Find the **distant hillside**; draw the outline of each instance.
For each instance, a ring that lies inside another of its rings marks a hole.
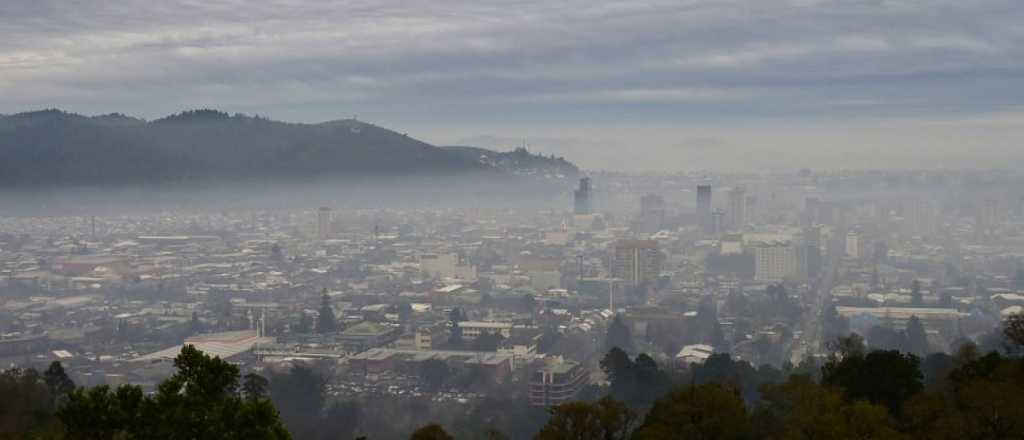
[[[525,148],[520,147],[508,152],[498,152],[482,148],[463,146],[450,146],[443,149],[458,154],[469,159],[475,160],[484,165],[515,174],[552,178],[573,178],[579,174],[579,170],[575,165],[561,157],[545,156],[528,152]]]
[[[147,121],[119,114],[90,117],[54,110],[0,116],[0,187],[29,187],[71,185],[159,184],[194,181],[241,181],[253,179],[312,179],[328,177],[450,174],[472,172],[504,174],[515,169],[485,162],[459,151],[439,148],[385,128],[354,120],[341,120],[315,124],[293,124],[244,115],[232,115],[212,110],[189,111],[153,121]]]

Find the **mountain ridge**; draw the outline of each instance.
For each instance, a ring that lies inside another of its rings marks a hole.
[[[211,109],[189,110],[149,121],[120,113],[86,116],[57,109],[47,109],[0,116],[0,187],[30,187],[75,185],[104,186],[134,184],[157,185],[199,181],[289,180],[349,177],[476,173],[565,179],[579,170],[568,161],[517,151],[506,153],[482,149],[471,152],[435,146],[390,129],[353,119],[341,119],[312,124],[277,121],[263,117],[229,113]]]

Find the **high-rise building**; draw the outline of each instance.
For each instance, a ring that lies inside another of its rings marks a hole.
[[[320,240],[325,240],[330,235],[331,215],[330,208],[324,207],[320,207],[317,214],[317,238]]]
[[[589,177],[585,177],[580,179],[578,188],[574,192],[574,213],[580,215],[592,214],[592,194],[591,181]]]
[[[815,278],[819,273],[822,266],[821,237],[821,226],[814,225],[804,228],[803,235],[801,258],[801,265],[803,274],[809,278]]]
[[[655,282],[660,273],[661,255],[657,241],[651,240],[620,240],[615,244],[613,265],[612,272],[615,277],[623,279],[628,285],[637,286]]]
[[[755,280],[765,282],[778,282],[797,274],[798,270],[798,261],[796,249],[789,242],[775,242],[771,243],[760,243],[754,246],[755,264]]]
[[[641,198],[641,209],[639,221],[639,229],[645,232],[657,232],[663,227],[666,215],[665,202],[662,196],[655,194],[647,194]]]
[[[728,193],[728,200],[729,206],[727,211],[729,227],[738,230],[742,229],[747,220],[747,201],[744,187],[733,187]]]
[[[726,229],[726,212],[720,209],[717,209],[712,212],[711,217],[710,226],[708,232],[709,233],[716,236],[724,233]]]
[[[821,202],[817,197],[805,197],[803,216],[801,218],[805,225],[811,225],[820,223],[819,213]]]
[[[696,197],[696,221],[701,230],[708,234],[712,233],[711,215],[712,213],[712,189],[711,185],[698,185]]]
[[[931,234],[935,231],[937,214],[934,207],[928,200],[912,199],[905,203],[903,207],[904,226],[904,230],[913,235],[926,235]]]
[[[999,203],[993,199],[986,199],[981,205],[976,215],[975,228],[976,240],[981,241],[991,238],[994,234],[996,229],[1000,222]]]
[[[862,257],[861,238],[859,234],[855,231],[851,231],[846,234],[845,249],[845,256],[849,258],[858,259]]]

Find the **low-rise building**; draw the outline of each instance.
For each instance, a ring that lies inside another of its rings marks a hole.
[[[474,366],[479,367],[484,374],[494,381],[501,381],[513,368],[513,355],[504,353],[442,350],[410,350],[375,348],[349,357],[349,362],[355,371],[363,371],[367,373],[376,373],[389,371],[413,375],[419,374],[421,364],[428,360],[437,360],[445,363],[450,369],[457,370]]]
[[[485,332],[493,334],[499,334],[506,338],[510,336],[513,323],[503,322],[479,321],[464,321],[457,324],[462,330],[462,338],[470,339],[474,339]]]
[[[547,364],[532,375],[529,384],[528,396],[531,404],[535,406],[554,406],[572,400],[576,395],[588,382],[588,372],[581,364],[571,361],[557,360]]]
[[[685,345],[676,356],[675,359],[681,366],[687,366],[693,364],[702,364],[714,353],[714,349],[711,345],[701,344]]]

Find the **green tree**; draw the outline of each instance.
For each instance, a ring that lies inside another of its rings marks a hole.
[[[759,398],[759,388],[763,383],[776,381],[780,378],[782,373],[769,365],[764,365],[759,369],[755,369],[749,362],[733,360],[729,354],[719,353],[710,356],[701,364],[692,365],[692,382],[696,384],[714,383],[729,386],[740,392],[744,400],[750,403],[756,402]]]
[[[454,437],[450,436],[439,424],[430,424],[418,429],[412,433],[410,440],[454,440]]]
[[[621,398],[629,393],[636,385],[636,365],[625,351],[617,347],[613,347],[599,362],[601,368],[605,374],[610,384],[610,394],[614,397]]]
[[[0,373],[0,439],[48,438],[48,434],[59,434],[60,429],[58,420],[53,417],[53,404],[48,385],[35,369],[10,369]]]
[[[321,414],[324,408],[324,380],[322,376],[310,368],[302,365],[294,365],[284,373],[272,374],[269,379],[270,384],[269,389],[271,399],[280,411],[282,421],[298,438],[305,438],[318,429]]]
[[[66,402],[57,410],[56,414],[63,424],[68,438],[97,439],[138,438],[146,429],[142,426],[165,422],[157,418],[151,397],[148,402],[139,386],[123,385],[114,390],[104,384],[93,388],[79,388],[70,393]],[[148,429],[151,433],[153,428],[151,425]]]
[[[318,317],[316,325],[316,332],[322,334],[332,333],[337,331],[337,321],[326,289],[325,287],[322,294]]]
[[[1004,323],[1003,330],[1005,337],[1019,349],[1024,347],[1024,313],[1017,313],[1009,316]]]
[[[536,440],[623,440],[627,439],[636,421],[636,414],[625,405],[609,397],[605,397],[596,402],[569,402],[551,408],[548,422],[535,437]]]
[[[326,409],[325,415],[320,424],[321,428],[320,432],[328,435],[320,437],[327,438],[338,439],[343,438],[347,439],[352,437],[358,427],[363,415],[362,409],[358,403],[350,401],[334,402]]]
[[[886,406],[892,414],[897,414],[905,401],[923,389],[922,374],[919,368],[919,359],[911,354],[903,354],[894,350],[890,351],[874,350],[865,355],[855,354],[846,355],[841,358],[834,356],[822,367],[822,380],[824,384],[835,386],[843,390],[844,395],[849,401],[864,400]]]
[[[75,384],[66,373],[62,365],[59,361],[53,361],[43,375],[43,378],[49,390],[49,393],[55,404],[60,399],[74,390]]]
[[[818,385],[805,376],[796,375],[790,377],[785,383],[765,385],[762,390],[762,401],[756,410],[753,418],[759,438],[840,440],[849,439],[895,439],[902,438],[884,407],[861,401],[847,403],[837,391]]]
[[[243,380],[242,389],[244,397],[249,400],[254,400],[266,397],[269,381],[264,377],[255,373],[249,373],[244,376]]]
[[[609,395],[633,408],[646,407],[669,390],[671,382],[668,376],[651,357],[645,354],[638,354],[635,359],[631,359],[624,351],[616,347],[610,350],[600,361],[600,366],[605,373],[610,383]]]
[[[684,387],[673,391],[666,396],[656,401],[633,437],[637,440],[684,439],[702,439],[735,440],[751,438],[752,432],[751,421],[743,401],[734,389],[718,384],[704,384]]]
[[[937,388],[919,394],[905,404],[903,418],[908,431],[918,438],[945,440],[960,439],[1024,439],[1024,365],[1020,359],[1006,358],[996,352],[980,357],[956,355],[953,363],[960,365],[948,374],[948,379]]]
[[[828,343],[828,349],[833,358],[842,358],[850,356],[862,356],[866,354],[867,347],[862,337],[855,333],[851,333],[844,337],[840,337],[833,341]]]
[[[922,371],[926,388],[938,385],[945,381],[949,373],[955,366],[953,357],[945,353],[939,352],[929,354],[922,360]]]
[[[90,389],[75,389],[56,413],[63,423],[69,438],[102,439],[124,438],[167,439],[289,439],[290,435],[278,419],[277,410],[266,399],[245,401],[238,394],[239,367],[215,357],[208,356],[191,345],[186,345],[174,361],[177,372],[158,386],[155,395],[144,395],[140,387],[124,385],[112,391],[109,387],[103,386]]]
[[[608,326],[605,345],[606,350],[611,350],[615,348],[619,348],[627,353],[634,353],[635,349],[631,333],[620,315],[616,315]]]
[[[917,316],[911,316],[907,323],[906,332],[906,351],[907,351],[919,357],[923,357],[927,355],[929,351],[929,345],[926,332],[924,326],[921,321]]]

